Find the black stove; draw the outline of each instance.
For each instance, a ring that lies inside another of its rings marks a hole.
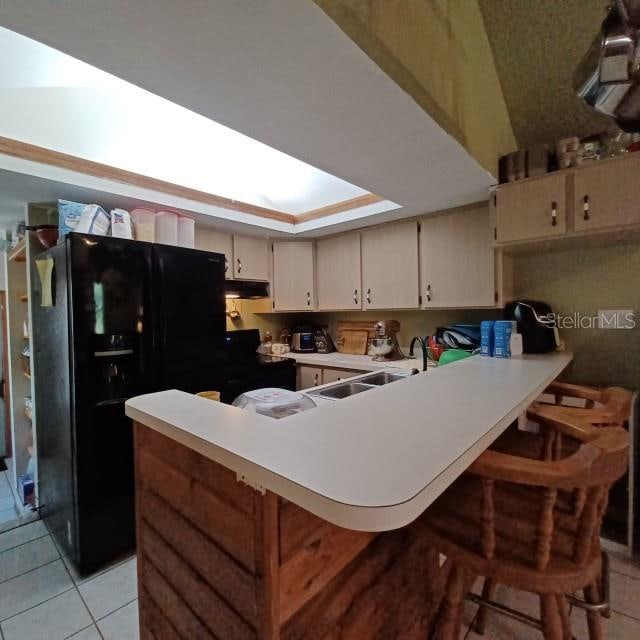
[[[267,387],[274,387],[295,390],[296,382],[295,360],[287,358],[258,354],[257,349],[260,343],[259,331],[256,329],[229,331],[226,336],[227,354],[227,362],[224,368],[224,375],[218,385],[222,402],[229,404],[238,396],[244,392]]]

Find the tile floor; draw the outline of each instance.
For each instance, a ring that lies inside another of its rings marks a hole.
[[[126,558],[88,578],[79,576],[67,557],[62,557],[42,521],[37,521],[0,533],[0,640],[65,640],[136,640],[138,636],[136,561],[134,557]],[[640,640],[640,566],[612,555],[611,583],[613,614],[605,623],[607,640]],[[541,634],[535,630],[499,615],[490,615],[485,636],[478,636],[470,628],[477,609],[473,604],[466,603],[464,640],[541,640]],[[533,616],[538,617],[538,600],[530,594],[503,589],[498,590],[498,600]],[[588,640],[584,611],[574,609],[571,616],[575,640]]]
[[[7,471],[0,471],[0,528],[4,524],[16,519],[18,515],[16,508],[12,491],[8,479]]]
[[[640,563],[632,563],[627,559],[610,552],[611,568],[611,601],[613,610],[610,619],[604,619],[605,640],[640,640]],[[539,631],[498,614],[490,614],[484,637],[474,633],[470,628],[477,610],[476,606],[467,601],[465,611],[465,631],[462,637],[467,640],[542,640],[542,635]],[[538,597],[528,593],[510,590],[499,586],[496,598],[499,602],[539,619],[539,602]],[[572,629],[575,640],[588,640],[588,633],[585,611],[573,607],[571,614]],[[480,583],[473,589],[479,592]]]
[[[135,557],[126,558],[91,577],[79,577],[68,558],[61,555],[43,523],[38,521],[0,533],[0,639],[5,640],[62,640],[68,638],[75,640],[134,640],[138,638],[136,562]]]

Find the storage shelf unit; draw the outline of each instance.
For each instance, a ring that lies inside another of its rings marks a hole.
[[[5,255],[6,278],[8,362],[8,398],[11,420],[12,455],[10,463],[10,480],[19,495],[19,477],[27,473],[27,468],[32,469],[35,486],[35,495],[31,506],[38,506],[37,437],[37,418],[35,410],[26,410],[25,398],[29,397],[34,398],[36,385],[37,367],[33,352],[29,360],[29,372],[25,371],[22,351],[29,342],[34,330],[31,320],[33,300],[31,294],[31,263],[33,258],[44,250],[34,233],[29,234]],[[57,214],[57,206],[50,204],[27,204],[25,214],[26,225],[52,224],[56,222]],[[42,388],[47,389],[43,383]]]
[[[22,262],[26,262],[26,243],[25,239],[21,239],[16,246],[11,249],[7,256],[9,261]]]

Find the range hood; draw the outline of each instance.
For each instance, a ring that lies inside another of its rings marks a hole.
[[[228,299],[257,299],[269,297],[268,283],[264,282],[237,280],[227,280],[225,282],[225,297]]]
[[[640,131],[640,0],[616,0],[602,24],[600,31],[582,60],[574,76],[574,88],[578,96],[598,111],[614,118],[619,126],[625,131],[634,132]]]

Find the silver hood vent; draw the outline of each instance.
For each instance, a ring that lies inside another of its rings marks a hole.
[[[602,24],[601,29],[574,74],[574,88],[578,96],[598,111],[614,118],[623,130],[634,132],[640,131],[640,0],[616,0]]]

